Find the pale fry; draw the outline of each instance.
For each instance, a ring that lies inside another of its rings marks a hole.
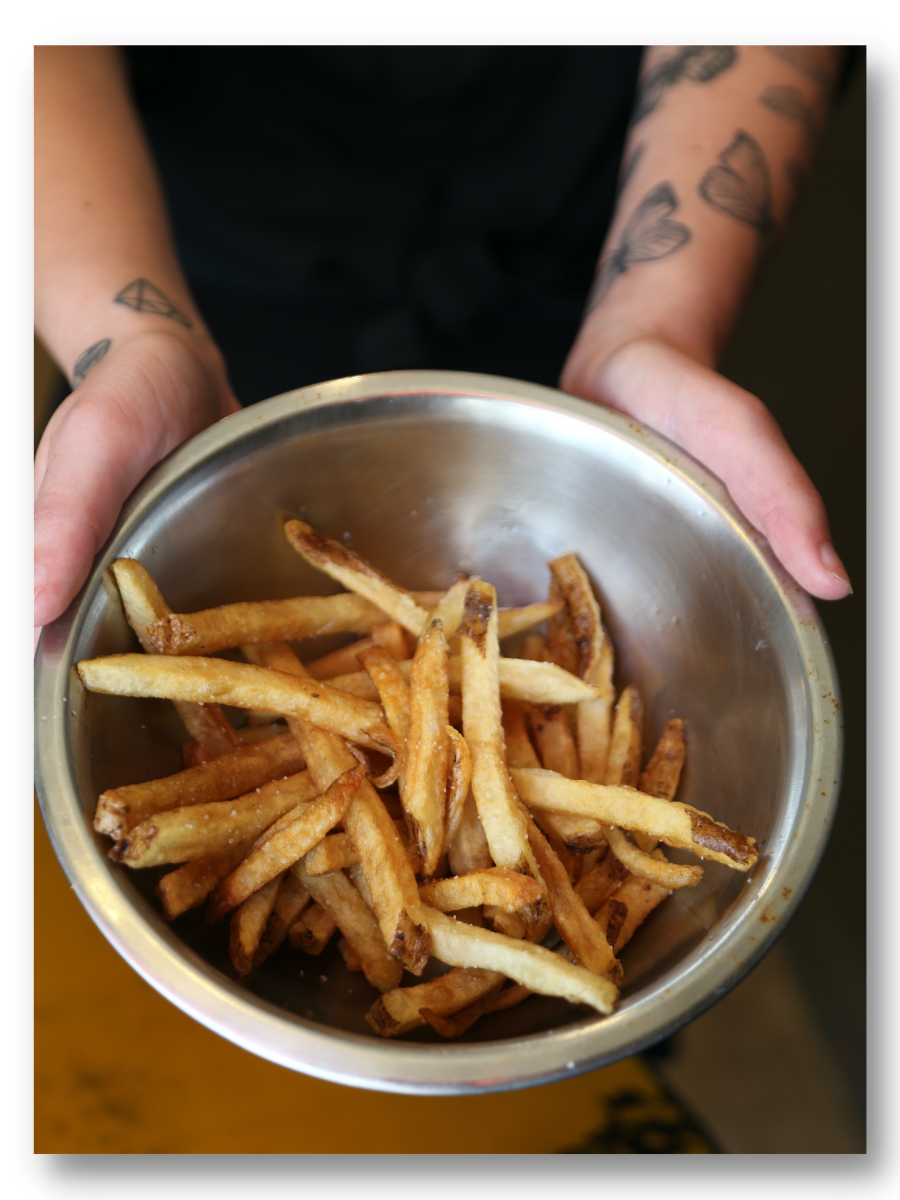
[[[329,912],[321,905],[314,901],[290,927],[288,937],[291,946],[313,956],[317,956],[322,952],[338,927]]]
[[[560,599],[552,599],[524,606],[509,608],[498,607],[498,639],[503,639],[548,620],[561,611],[563,604]]]
[[[547,892],[555,926],[573,953],[588,970],[617,984],[621,983],[622,971],[598,925],[593,919],[580,896],[573,889],[567,872],[529,815],[528,818],[528,836],[540,869],[542,879]]]
[[[472,759],[472,791],[493,861],[496,865],[522,871],[530,866],[536,875],[533,856],[528,845],[524,818],[506,765],[499,691],[497,626],[495,592],[490,584],[475,580],[467,589],[462,627],[462,666],[463,728]]]
[[[409,630],[417,638],[428,621],[428,612],[418,605],[410,592],[400,587],[356,554],[339,543],[322,536],[308,525],[298,520],[291,520],[284,525],[284,532],[291,546],[310,563],[339,582],[350,591],[358,594]],[[269,641],[281,640],[294,635],[281,635]]]
[[[305,765],[298,745],[289,732],[257,745],[240,747],[204,764],[161,779],[108,790],[99,797],[94,823],[95,830],[117,839],[122,839],[131,828],[157,813],[186,805],[221,801],[242,795],[277,778],[299,773]]]
[[[345,869],[359,864],[359,858],[351,837],[346,833],[336,833],[326,837],[308,852],[305,858],[305,868],[310,875],[317,876],[327,874],[333,871]],[[410,843],[406,849],[412,868],[418,870],[420,863],[415,847]],[[394,823],[402,839],[404,835],[404,822],[395,820]]]
[[[470,790],[463,807],[457,832],[448,849],[448,858],[451,871],[455,874],[462,875],[474,870],[491,868],[494,864],[486,837],[478,814],[474,796]]]
[[[266,886],[247,899],[232,915],[229,946],[231,961],[239,977],[243,978],[249,972],[264,929],[274,905],[280,883],[280,877],[275,877]]]
[[[302,911],[310,902],[310,896],[307,890],[290,871],[286,871],[281,878],[274,905],[269,917],[253,958],[253,966],[258,967],[276,950],[287,936],[290,928],[298,919]]]
[[[745,872],[757,862],[758,848],[756,840],[714,821],[709,815],[683,803],[647,796],[633,788],[590,784],[584,781],[568,780],[549,771],[518,768],[511,772],[516,787],[525,805],[554,811],[573,812],[594,817],[607,824],[651,834],[670,846],[691,850],[700,857],[711,859]]]
[[[319,680],[328,680],[339,675],[357,672],[360,667],[358,657],[361,652],[380,645],[394,660],[401,661],[408,659],[412,651],[408,634],[398,622],[388,621],[374,626],[370,637],[361,639],[306,664],[307,671],[310,677]]]
[[[246,854],[250,846],[250,840],[242,840],[214,854],[190,861],[163,876],[156,887],[156,893],[162,904],[166,918],[170,921],[202,903],[220,881],[228,875]]]
[[[229,845],[257,836],[274,821],[298,804],[312,800],[318,792],[309,771],[303,771],[287,778],[273,781],[244,796],[232,800],[187,806],[158,814],[133,828],[110,852],[110,857],[134,868],[160,865],[168,862],[181,863],[227,849]]]
[[[542,706],[528,706],[526,710],[543,767],[573,779],[581,777],[578,755],[566,711],[560,707]],[[564,813],[543,813],[539,824],[548,829],[567,851],[582,854],[606,845],[606,831],[600,823],[591,819]]]
[[[465,738],[451,725],[447,725],[446,730],[450,751],[450,764],[448,774],[445,827],[442,854],[449,854],[449,847],[454,842],[462,821],[466,802],[470,792],[472,769],[471,756]]]
[[[530,739],[527,728],[522,704],[518,701],[504,700],[502,704],[502,725],[506,751],[507,766],[512,767],[525,767],[540,768],[542,764]]]
[[[543,894],[542,886],[537,880],[514,871],[495,867],[421,884],[419,890],[422,901],[442,912],[451,912],[484,904],[501,907],[511,914],[530,904],[534,904]]]
[[[475,1002],[481,996],[491,993],[505,979],[502,973],[488,970],[456,968],[423,984],[395,989],[378,998],[366,1016],[366,1020],[375,1031],[385,1037],[401,1036],[426,1023],[421,1011],[424,1007],[441,1014],[452,1014]]]
[[[636,687],[629,685],[622,692],[616,705],[610,745],[606,778],[605,783],[609,785],[621,785],[634,788],[638,785],[640,772],[643,708],[640,696]]]
[[[89,690],[119,695],[144,696],[218,702],[245,708],[267,708],[312,723],[367,747],[397,755],[396,739],[384,722],[382,708],[340,691],[323,682],[298,678],[285,672],[258,667],[252,664],[200,657],[177,658],[124,654],[80,662],[76,667],[84,686]]]
[[[208,921],[215,922],[303,856],[327,834],[343,817],[364,777],[363,768],[359,766],[341,775],[319,798],[304,806],[300,815],[287,826],[265,840],[218,887],[212,897],[208,911]]]
[[[460,576],[442,597],[430,615],[430,622],[440,620],[446,638],[448,642],[454,637],[462,620],[466,593],[470,580],[465,576]]]
[[[517,940],[455,920],[433,909],[426,909],[432,934],[435,956],[449,965],[470,968],[478,967],[499,972],[541,994],[562,996],[574,1003],[586,1003],[605,1014],[611,1013],[619,990],[608,980],[592,973],[583,967],[571,964],[549,950],[523,939]]]
[[[674,799],[684,764],[686,752],[683,720],[675,718],[668,721],[657,745],[639,780],[639,790],[647,794],[670,800]],[[635,839],[641,849],[649,853],[655,848],[655,840],[645,835],[636,835]]]
[[[634,844],[624,830],[611,826],[608,831],[609,846],[613,854],[630,873],[640,878],[650,880],[670,890],[684,886],[695,886],[702,880],[703,868],[699,866],[687,866],[674,864],[644,851]]]
[[[411,667],[409,695],[409,730],[405,773],[401,796],[412,839],[417,847],[424,875],[434,875],[443,845],[450,748],[448,733],[448,647],[440,621],[435,619],[421,635]]]
[[[290,868],[292,872],[318,903],[329,912],[344,938],[360,958],[365,976],[369,983],[384,992],[397,987],[402,976],[402,966],[387,951],[375,916],[342,871],[319,877],[308,876],[301,859]]]

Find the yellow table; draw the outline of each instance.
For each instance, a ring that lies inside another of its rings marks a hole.
[[[121,959],[98,931],[71,890],[36,811],[35,862],[35,1151],[39,1153],[452,1153],[651,1152],[710,1153],[711,1147],[670,1099],[642,1060],[633,1057],[591,1074],[536,1089],[480,1096],[422,1098],[357,1090],[307,1077],[260,1059],[206,1030],[155,992]]]

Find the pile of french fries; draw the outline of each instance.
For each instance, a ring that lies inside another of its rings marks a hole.
[[[127,617],[145,652],[81,661],[77,672],[88,691],[172,700],[190,736],[178,775],[105,791],[98,800],[94,828],[115,840],[109,857],[132,868],[171,866],[156,888],[169,920],[205,903],[208,922],[230,918],[230,961],[242,979],[285,942],[303,954],[319,955],[334,936],[344,961],[380,992],[366,1018],[377,1033],[392,1038],[428,1024],[446,1038],[461,1034],[484,1014],[510,1008],[535,991],[612,1013],[624,975],[618,955],[644,919],[674,888],[697,885],[704,867],[670,862],[661,844],[746,872],[757,859],[757,843],[674,798],[686,755],[683,722],[671,719],[642,771],[642,703],[633,684],[614,697],[612,647],[587,575],[574,553],[552,560],[549,599],[523,608],[499,609],[492,584],[462,575],[446,592],[408,592],[351,551],[293,519],[283,529],[297,554],[348,590],[332,596],[234,604],[190,614],[172,613],[143,565],[123,558],[111,566]],[[289,644],[337,632],[357,638],[332,654],[304,663]],[[404,969],[419,978],[432,957],[451,969],[425,982],[401,987]],[[527,630],[518,658],[501,654],[500,641]],[[247,725],[238,731],[220,706],[247,710]],[[245,662],[211,657],[239,647]]]

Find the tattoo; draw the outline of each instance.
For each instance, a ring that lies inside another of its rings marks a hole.
[[[618,200],[628,183],[646,147],[646,142],[641,142],[634,147],[622,164],[619,177],[616,188],[615,199]]]
[[[788,119],[796,121],[803,125],[811,142],[816,141],[817,131],[817,124],[812,106],[807,103],[799,90],[789,85],[774,85],[767,88],[759,98],[759,102],[774,112]]]
[[[138,278],[130,283],[117,294],[113,301],[136,311],[155,314],[171,318],[187,328],[191,328],[192,324],[185,315],[180,312],[164,294],[149,281],[143,278]]]
[[[690,240],[691,234],[687,227],[669,219],[679,205],[671,184],[663,182],[649,192],[639,204],[629,219],[620,237],[618,246],[599,263],[586,308],[586,313],[596,307],[604,298],[612,284],[634,264],[653,261],[673,253]]]
[[[73,367],[73,384],[76,388],[91,370],[107,353],[112,343],[111,339],[105,338],[86,349],[78,358]]]
[[[682,48],[676,55],[661,62],[650,71],[641,85],[631,123],[635,125],[655,110],[668,90],[685,77],[699,83],[709,82],[735,63],[737,56],[736,48],[729,46],[688,46]]]
[[[699,186],[699,193],[710,205],[756,229],[761,236],[766,236],[774,229],[770,176],[767,162],[757,141],[746,132],[738,131],[733,141],[719,156],[719,163],[706,173]]]
[[[814,52],[810,48],[802,46],[769,46],[765,48],[772,54],[791,65],[826,90],[830,87],[832,80],[832,74],[822,63]]]

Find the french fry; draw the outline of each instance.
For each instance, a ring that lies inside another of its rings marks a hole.
[[[601,927],[605,927],[606,938],[611,947],[615,947],[619,939],[619,934],[624,924],[628,914],[628,906],[616,896],[612,896],[606,903],[601,911]]]
[[[279,721],[261,725],[252,726],[248,725],[237,731],[241,742],[244,746],[253,745],[270,740],[283,735],[286,731],[285,725]]]
[[[476,580],[467,589],[462,627],[462,669],[463,725],[472,760],[472,791],[493,861],[496,865],[520,871],[531,868],[532,874],[537,874],[527,837],[524,818],[506,765],[499,691],[496,605],[494,587]]]
[[[170,921],[202,903],[221,880],[226,877],[243,858],[250,848],[251,840],[239,841],[216,853],[192,860],[163,876],[157,884],[156,893],[162,904],[165,916]]]
[[[421,898],[425,903],[442,912],[450,912],[486,904],[500,907],[512,914],[538,900],[544,892],[541,885],[537,880],[514,871],[495,867],[459,876],[432,881],[420,885],[419,890]]]
[[[483,926],[511,938],[525,938],[532,926],[528,926],[519,914],[508,912],[505,907],[497,905],[484,905],[482,909],[483,921]],[[543,939],[534,937],[529,940],[538,941]]]
[[[292,865],[291,871],[319,904],[329,912],[344,938],[360,958],[366,979],[381,991],[389,991],[398,986],[402,975],[402,966],[386,949],[376,917],[344,874],[339,871],[326,876],[313,877],[307,874],[302,859]]]
[[[474,797],[470,790],[463,807],[456,835],[448,848],[449,867],[453,873],[459,875],[465,874],[474,870],[491,868],[494,864],[478,813]]]
[[[545,650],[546,659],[572,674],[577,676],[580,654],[576,643],[572,619],[568,606],[561,607],[546,623]],[[564,600],[564,595],[556,577],[552,575],[548,600]]]
[[[299,804],[310,801],[318,794],[310,772],[304,771],[286,778],[273,781],[244,796],[231,800],[188,806],[157,814],[131,829],[125,837],[113,847],[109,857],[134,868],[160,865],[168,862],[181,863],[206,856],[258,835],[283,814]]]
[[[350,591],[360,595],[418,637],[428,620],[428,612],[417,604],[411,593],[397,585],[381,572],[339,543],[322,536],[308,525],[298,520],[291,520],[284,525],[284,532],[291,546],[310,563],[340,583]],[[295,635],[281,635],[267,640],[293,640]]]
[[[506,752],[507,766],[512,767],[527,767],[540,768],[542,764],[532,743],[528,732],[522,703],[514,700],[502,700],[502,726]]]
[[[317,876],[348,868],[359,864],[359,859],[351,837],[346,833],[336,833],[325,837],[305,855],[305,868],[310,875]],[[420,862],[414,846],[410,844],[405,847],[414,871],[418,869]],[[404,822],[395,820],[394,824],[402,839]]]
[[[290,871],[285,871],[281,878],[273,907],[253,957],[253,966],[258,967],[278,948],[286,937],[291,926],[296,922],[304,908],[310,903],[311,897],[305,888]]]
[[[280,876],[269,881],[267,885],[246,900],[232,915],[229,946],[231,961],[239,977],[244,978],[251,969],[256,951],[264,929],[274,905],[280,883]]]
[[[598,925],[591,916],[582,899],[573,889],[567,872],[530,816],[526,813],[529,840],[540,869],[541,877],[547,892],[555,926],[566,943],[584,966],[593,973],[620,985],[622,978],[622,971]]]
[[[616,706],[609,751],[606,781],[606,785],[621,785],[636,788],[640,774],[643,708],[637,687],[630,685],[622,691]]]
[[[343,773],[319,798],[303,806],[302,812],[288,825],[267,838],[218,886],[210,901],[208,919],[211,923],[219,919],[302,857],[326,835],[343,817],[365,776],[361,766]]]
[[[568,780],[549,771],[519,768],[511,771],[514,783],[524,803],[529,807],[589,815],[607,824],[650,834],[670,846],[691,850],[700,857],[711,859],[745,872],[757,862],[758,848],[755,839],[730,829],[699,810],[679,802],[647,796],[633,788],[590,784],[584,781]]]
[[[449,965],[470,968],[478,967],[499,972],[541,994],[561,996],[575,1003],[586,1003],[605,1014],[610,1014],[619,992],[614,983],[583,968],[567,962],[554,953],[524,939],[518,940],[455,920],[433,909],[426,909],[432,934],[435,956]]]
[[[614,855],[607,855],[603,860],[592,866],[590,870],[581,877],[575,886],[576,893],[580,896],[589,912],[594,915],[602,906],[618,889],[629,873]]]
[[[616,893],[596,913],[596,921],[608,934],[612,931],[612,923],[615,916],[618,929],[614,941],[614,951],[618,955],[642,922],[669,894],[669,889],[644,879],[628,876]],[[614,912],[617,905],[625,909],[624,914]],[[658,850],[653,853],[662,856],[662,852]]]
[[[443,1016],[428,1008],[421,1008],[420,1013],[431,1027],[442,1036],[449,1039],[459,1036],[470,1028],[485,1011],[491,997],[497,993],[503,984],[502,980],[495,985],[494,989],[466,1008],[449,1016]]]
[[[395,737],[384,722],[381,708],[340,691],[323,682],[298,678],[285,672],[264,669],[252,664],[199,657],[177,658],[125,654],[78,662],[77,672],[87,690],[119,695],[146,696],[204,701],[209,700],[246,708],[265,707],[311,723],[372,749],[383,750],[396,757],[398,749]]]
[[[241,747],[200,766],[157,780],[107,790],[100,795],[94,820],[94,830],[117,839],[123,838],[133,827],[157,813],[186,805],[221,801],[242,795],[273,780],[302,771],[305,765],[299,748],[291,733],[285,732],[278,737],[256,745]]]
[[[552,618],[563,609],[563,602],[557,598],[515,608],[498,608],[498,638],[502,640]]]
[[[611,826],[608,831],[609,846],[613,854],[632,875],[654,882],[668,889],[674,889],[684,886],[695,886],[701,881],[703,874],[703,867],[678,865],[657,857],[640,849],[623,830]]]
[[[287,936],[291,946],[313,956],[320,955],[338,927],[331,914],[319,903],[313,902],[292,925]]]
[[[394,989],[379,998],[366,1015],[366,1020],[373,1029],[383,1037],[398,1037],[426,1024],[425,1018],[421,1014],[423,1008],[445,1015],[459,1011],[493,990],[505,980],[501,972],[477,969],[470,970],[457,968],[422,984]]]
[[[409,730],[405,773],[401,796],[411,835],[423,864],[422,869],[426,876],[434,875],[443,847],[448,770],[450,759],[450,745],[448,733],[448,647],[440,621],[435,619],[422,634],[411,666],[409,696]]]
[[[413,870],[392,820],[377,793],[368,781],[363,781],[344,816],[344,828],[353,840],[386,946],[403,967],[418,975],[423,971],[431,952],[431,940]],[[319,787],[325,789],[340,775],[355,766],[355,761],[341,738],[302,720],[290,719],[289,726],[300,746],[309,770]],[[259,662],[302,679],[306,671],[291,649],[282,643],[253,650]]]
[[[448,774],[445,827],[442,854],[449,854],[449,849],[456,837],[462,821],[466,802],[469,795],[472,771],[471,757],[465,738],[449,723],[446,728],[450,752],[450,763]]]
[[[307,672],[311,678],[319,680],[328,680],[336,676],[358,671],[360,667],[358,656],[362,651],[378,646],[385,650],[396,662],[408,659],[413,652],[414,647],[409,644],[411,640],[408,634],[398,622],[388,621],[373,626],[371,637],[361,638],[354,642],[306,664]]]
[[[340,937],[337,943],[337,947],[349,971],[362,972],[364,968],[363,962],[357,953],[344,937]]]
[[[402,793],[405,783],[410,717],[410,692],[407,680],[397,663],[383,647],[374,646],[362,652],[360,662],[376,690],[376,697],[381,703],[387,717],[388,724],[397,739],[403,755],[404,765],[398,776],[398,782]]]
[[[675,718],[668,721],[657,745],[639,780],[638,787],[644,793],[669,800],[674,799],[684,764],[686,751],[684,735],[684,724],[681,719]],[[649,854],[655,847],[655,840],[640,834],[634,838],[639,847]]]
[[[442,597],[430,614],[429,623],[440,620],[443,631],[448,643],[455,635],[462,620],[466,592],[470,581],[467,576],[461,575]]]
[[[148,636],[150,625],[172,612],[149,573],[137,560],[119,559],[112,563],[110,568],[117,585],[129,623],[136,634],[145,652],[153,654],[159,652]],[[178,700],[174,705],[191,738],[203,747],[209,759],[237,748],[240,744],[238,735],[219,706],[215,704],[201,705]]]

